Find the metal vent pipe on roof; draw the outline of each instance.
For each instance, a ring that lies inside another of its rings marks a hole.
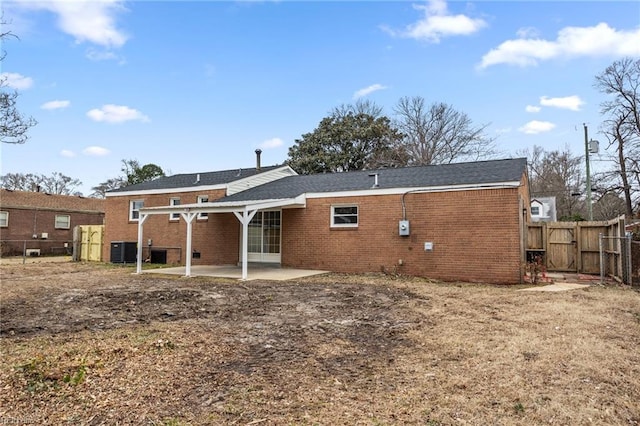
[[[261,149],[257,149],[255,150],[256,158],[256,170],[259,171],[261,170],[261,153],[262,153]]]
[[[374,182],[372,186],[372,188],[378,188],[379,186],[378,177],[378,173],[373,173],[368,175],[370,176],[368,177],[374,177]]]

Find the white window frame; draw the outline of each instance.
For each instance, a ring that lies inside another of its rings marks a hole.
[[[57,229],[70,229],[71,215],[57,214],[55,216],[54,228]],[[59,219],[62,218],[66,218],[65,223],[62,223]]]
[[[7,211],[0,211],[0,227],[4,227],[2,228],[8,227],[9,223],[9,212]]]
[[[331,228],[357,228],[359,225],[359,206],[356,204],[339,204],[337,205],[331,205],[331,212],[330,223]],[[342,216],[355,216],[355,223],[336,223],[335,218]],[[351,214],[336,214],[336,210],[341,208],[355,208],[356,212],[355,215]]]
[[[533,205],[535,206],[531,206],[531,215],[534,216],[540,216],[541,208],[539,205]],[[535,212],[534,214],[534,210],[535,208]]]
[[[203,203],[207,203],[209,199],[209,195],[201,195],[197,196],[197,203],[199,204]],[[204,212],[199,212],[197,218],[199,220],[208,220],[208,213]]]
[[[144,207],[144,200],[130,200],[129,216],[129,220],[132,221],[139,221],[139,210]]]
[[[182,203],[180,203],[180,198],[178,197],[173,197],[171,198],[170,199],[170,205],[173,206],[178,206]],[[178,221],[180,218],[180,213],[170,213],[170,220],[173,221]]]

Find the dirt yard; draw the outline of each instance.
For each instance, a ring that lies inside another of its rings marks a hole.
[[[522,425],[545,424],[570,425],[640,425],[640,292],[624,286],[597,286],[565,292],[518,292],[519,287],[443,283],[380,275],[322,275],[291,282],[239,281],[132,274],[133,268],[109,265],[40,262],[22,265],[2,263],[0,313],[0,424],[77,425],[406,425]]]

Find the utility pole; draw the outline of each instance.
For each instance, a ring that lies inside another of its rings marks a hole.
[[[588,217],[589,221],[593,221],[592,196],[591,187],[590,164],[590,157],[589,159],[590,150],[588,136],[588,131],[586,123],[583,123],[584,129],[585,148],[586,170],[586,187],[587,197]]]

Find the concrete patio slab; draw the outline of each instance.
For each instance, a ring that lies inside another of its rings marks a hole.
[[[251,264],[248,269],[248,275],[247,280],[271,280],[282,281],[327,273],[329,271],[287,268],[282,268],[278,266],[266,265],[257,265]],[[191,277],[204,276],[237,279],[242,279],[242,267],[233,265],[197,265],[191,267]],[[176,275],[185,276],[187,268],[183,267],[173,267],[154,269],[143,269],[142,273],[146,274],[150,273]]]

